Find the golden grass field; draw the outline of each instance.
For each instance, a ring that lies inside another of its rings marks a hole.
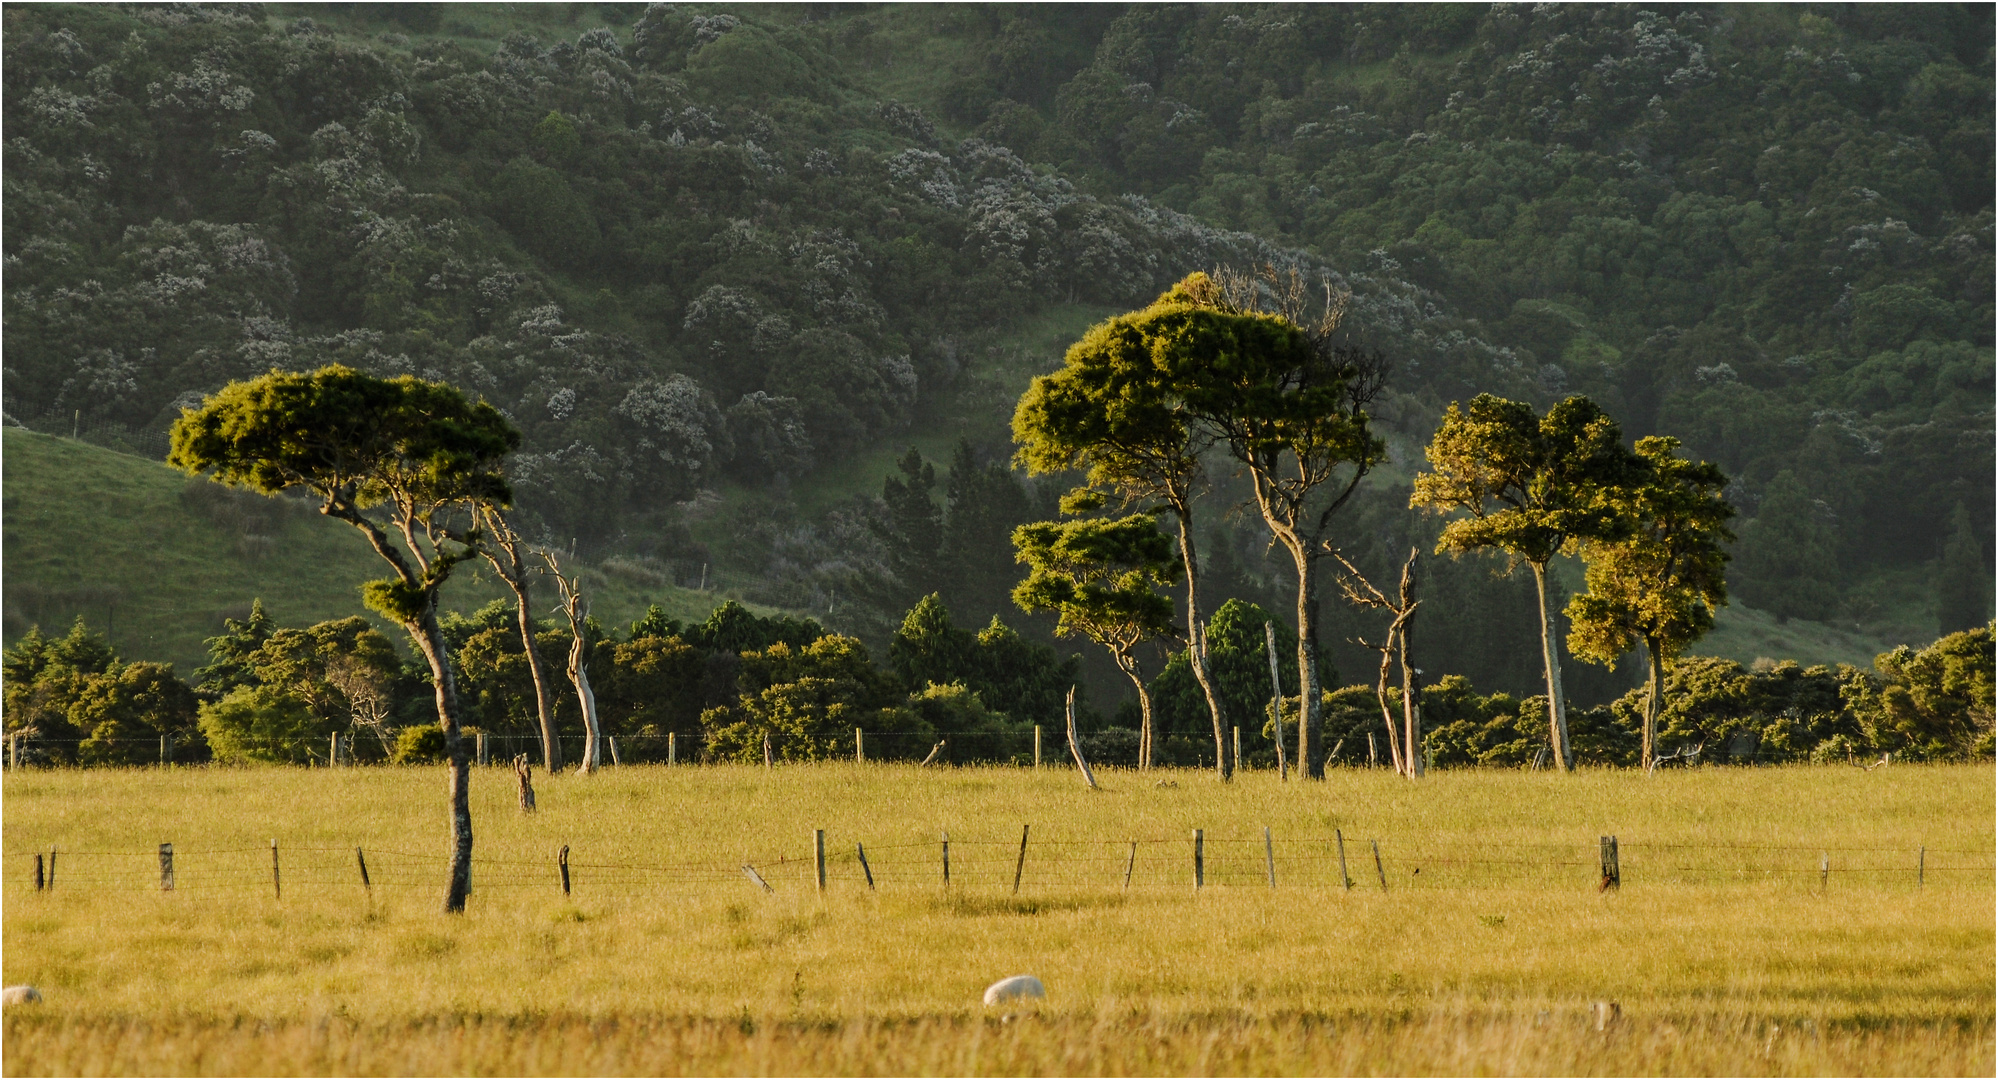
[[[440,914],[446,834],[442,769],[25,771],[4,778],[4,981],[40,986],[47,1000],[5,1013],[6,1073],[1131,1074],[1992,1074],[1994,1069],[1994,776],[1990,766],[1698,770],[1665,774],[1454,771],[1409,784],[1385,772],[1336,771],[1322,784],[1251,775],[1224,789],[1204,773],[1103,771],[1093,793],[1068,771],[835,765],[776,768],[623,768],[588,778],[537,778],[541,812],[518,813],[508,772],[475,772],[475,889],[466,915]],[[1008,1016],[978,1001],[989,981],[1025,971],[1047,982],[1047,1001]],[[1618,836],[1624,887],[1598,893],[1598,836]],[[812,829],[827,833],[828,889],[814,887]],[[55,888],[34,891],[34,856],[57,849]],[[1193,889],[1192,829],[1205,830],[1207,888]],[[157,845],[174,843],[176,889],[160,892]],[[1598,1032],[1590,1009],[1614,1000],[1622,1018]],[[555,856],[569,845],[573,893],[562,895]],[[1351,890],[1340,886],[1335,829],[1345,835]],[[1018,894],[1012,891],[1022,825],[1032,826]],[[952,883],[941,883],[941,831],[951,832]],[[272,893],[269,843],[279,842],[282,899]],[[353,847],[366,851],[374,889],[362,890]],[[865,842],[877,889],[866,886],[854,844]],[[767,894],[739,870],[746,861],[771,883]]]

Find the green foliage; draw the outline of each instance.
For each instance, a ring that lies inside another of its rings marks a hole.
[[[1274,623],[1279,644],[1279,673],[1290,719],[1296,716],[1297,669],[1291,649],[1296,635],[1286,624],[1257,605],[1232,598],[1216,609],[1206,626],[1210,668],[1225,714],[1243,728],[1244,759],[1252,763],[1274,763],[1273,729],[1270,712],[1272,692],[1263,626]],[[1190,765],[1198,752],[1212,753],[1211,722],[1208,707],[1194,678],[1185,650],[1175,653],[1152,685],[1162,750],[1172,749],[1171,761]],[[1319,657],[1320,680],[1329,683],[1338,681],[1329,657]],[[1328,714],[1326,722],[1327,748],[1345,733]],[[1367,687],[1368,708],[1372,708],[1372,689]],[[1351,744],[1341,754],[1351,755]]]
[[[419,724],[404,729],[398,734],[392,759],[394,763],[404,765],[435,764],[444,761],[447,753],[445,735],[437,724]]]
[[[217,762],[228,764],[276,763],[301,764],[324,759],[333,727],[314,714],[308,703],[280,687],[240,686],[199,711],[199,725]]]
[[[1134,650],[1145,641],[1171,636],[1174,611],[1171,599],[1158,591],[1178,578],[1179,564],[1171,542],[1150,515],[1138,514],[1115,520],[1095,519],[1067,522],[1043,522],[1019,526],[1012,535],[1019,561],[1029,566],[1029,576],[1012,590],[1015,602],[1028,613],[1052,610],[1058,612],[1057,635],[1081,634],[1113,651],[1122,665],[1135,674]]]
[[[1943,551],[1942,562],[1937,581],[1937,616],[1940,632],[1946,635],[1958,631],[1972,628],[1991,619],[1992,593],[1992,578],[1966,506],[1959,502],[1953,514],[1951,531]]]
[[[33,627],[4,653],[4,702],[6,731],[48,741],[36,753],[50,761],[91,765],[159,762],[162,735],[176,740],[176,761],[197,761],[206,753],[195,721],[199,702],[192,689],[175,675],[172,666],[147,662],[121,663],[106,642],[79,618],[65,637],[52,640]]]
[[[1745,601],[1782,617],[1825,619],[1832,615],[1837,608],[1838,546],[1835,510],[1823,500],[1814,498],[1795,474],[1786,471],[1777,475],[1766,488],[1758,515],[1742,527],[1740,544],[1741,592]]]
[[[1027,640],[994,617],[988,627],[975,634],[955,626],[940,596],[934,593],[920,601],[907,614],[889,645],[889,665],[908,687],[961,682],[978,695],[986,707],[1027,723],[1051,723],[1063,715],[1066,691],[1080,682],[1078,657],[1059,658],[1049,647]],[[1086,715],[1086,696],[1078,691],[1077,713]]]

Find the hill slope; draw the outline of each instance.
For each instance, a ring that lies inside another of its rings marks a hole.
[[[275,619],[295,627],[363,612],[358,586],[384,574],[384,567],[350,528],[318,516],[306,502],[244,495],[187,477],[163,464],[70,440],[9,428],[0,433],[4,454],[4,634],[9,643],[33,624],[58,632],[80,615],[95,629],[108,631],[112,644],[124,658],[175,662],[184,675],[206,661],[203,639],[222,632],[224,617],[240,617],[259,596]],[[681,620],[703,617],[725,594],[706,594],[644,579],[653,572],[640,563],[614,561],[608,570],[587,571],[596,615],[608,623],[630,621],[654,602]],[[471,568],[445,587],[446,608],[466,612],[502,595],[499,585]]]

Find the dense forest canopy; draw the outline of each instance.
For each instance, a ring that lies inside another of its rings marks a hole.
[[[985,625],[1019,575],[1003,538],[1053,500],[1001,466],[1011,449],[991,437],[1021,386],[993,386],[987,346],[1009,326],[1053,309],[1136,307],[1191,270],[1277,259],[1350,294],[1347,331],[1395,365],[1378,415],[1405,469],[1378,475],[1344,542],[1370,568],[1435,530],[1405,511],[1408,461],[1448,402],[1486,391],[1538,403],[1585,392],[1616,416],[1628,438],[1663,432],[1727,471],[1742,518],[1730,577],[1739,602],[1805,620],[1867,617],[1866,579],[1893,571],[1910,581],[1953,631],[1989,618],[1993,480],[1992,14],[1989,6],[796,6],[554,4],[512,14],[475,5],[8,6],[5,21],[5,410],[12,423],[105,422],[154,431],[230,380],[341,361],[369,373],[444,379],[499,406],[526,438],[510,469],[531,531],[594,553],[733,565],[765,582],[763,595],[883,641],[915,598],[941,590],[962,624]],[[1529,594],[1469,563],[1437,567],[1430,643],[1483,686],[1530,687]],[[781,506],[789,482],[868,449],[962,428],[975,437],[943,471],[915,457],[876,500],[873,485],[824,515],[745,512],[713,551],[688,526],[710,491],[761,491]],[[1218,592],[1284,608],[1279,575],[1256,569],[1264,538],[1238,520],[1211,549]],[[1517,634],[1464,615],[1505,610]]]

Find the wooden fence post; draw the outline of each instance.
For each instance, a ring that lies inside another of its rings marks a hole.
[[[56,846],[52,845],[49,855],[48,864],[48,890],[53,891],[56,877],[56,865],[57,851]],[[170,853],[170,844],[168,848]]]
[[[514,757],[513,766],[517,777],[518,799],[520,810],[524,813],[533,813],[536,808],[536,799],[531,780],[532,766],[526,754],[521,754]]]
[[[1266,857],[1266,869],[1270,888],[1276,888],[1276,881],[1274,873],[1273,848],[1270,829],[1267,825],[1264,830]]]
[[[611,754],[613,768],[621,768],[621,761],[615,737],[614,735],[605,735],[605,741]]]
[[[677,753],[677,733],[669,733],[668,738],[668,767],[676,765]]]
[[[173,847],[171,843],[162,843],[159,847],[160,879],[160,891],[173,891],[175,884]],[[51,866],[54,858],[52,851],[51,858]],[[53,876],[51,871],[51,888]]]
[[[1017,895],[1020,887],[1028,841],[1029,830],[1030,826],[1024,824],[1013,886],[1013,893]]]
[[[1342,885],[1349,892],[1353,883],[1348,873],[1347,863],[1342,831],[1335,829],[1335,834]]]
[[[1598,891],[1603,892],[1620,889],[1620,870],[1618,853],[1617,838],[1613,836],[1605,836],[1599,838],[1601,878]]]
[[[481,768],[490,765],[489,741],[487,732],[481,731],[476,734],[476,757],[477,763]]]
[[[1367,736],[1368,744],[1369,768],[1378,768],[1378,759],[1377,748],[1374,734],[1370,731]]]
[[[1040,725],[1036,724],[1033,729],[1033,764],[1036,769],[1040,768],[1042,763],[1042,729]]]
[[[270,842],[272,874],[274,893],[274,898],[281,900],[281,888],[279,870],[279,854],[277,841],[273,838]]]
[[[19,743],[20,735],[11,733],[8,738],[8,771],[16,771],[19,767]]]
[[[356,855],[361,879],[366,892],[371,893],[371,882],[362,847],[356,846]]]
[[[942,834],[942,875],[943,885],[947,889],[950,883],[950,843],[947,829]]]
[[[1124,881],[1124,890],[1129,889],[1133,873],[1138,846],[1138,842],[1134,839],[1130,845],[1130,850]]]
[[[171,764],[173,756],[172,736],[163,734],[160,738],[160,762],[162,766]]]
[[[856,843],[856,849],[857,855],[867,882],[870,891],[875,891],[875,884],[871,873],[871,869],[866,858],[863,843]]]
[[[764,763],[767,770],[773,768],[774,764],[774,758],[771,738],[767,731],[763,736],[763,745]]]
[[[1821,852],[1821,863],[1820,867],[1821,877],[1821,893],[1828,890],[1829,857],[1827,852]]]
[[[865,764],[863,731],[857,725],[854,730],[855,744],[855,756],[856,764]]]
[[[34,885],[37,892],[43,891],[45,887],[44,864],[44,856],[38,851],[35,856],[34,875]]]
[[[1241,728],[1237,726],[1232,726],[1232,759],[1236,770],[1241,769]],[[1281,731],[1279,727],[1279,738],[1281,738]]]
[[[774,890],[750,864],[743,864],[742,869],[746,877],[754,884],[760,887],[767,893],[773,893]]]
[[[1925,888],[1925,862],[1926,848],[1924,846],[1920,848],[1918,855],[1918,888]],[[39,877],[39,867],[38,869],[38,879]]]
[[[1193,853],[1194,872],[1196,891],[1204,886],[1204,830],[1195,828],[1193,832]]]
[[[558,866],[562,891],[565,897],[571,894],[571,883],[569,865],[569,846],[565,844],[560,849],[558,853]]]
[[[817,892],[824,894],[827,882],[824,833],[823,829],[813,829],[814,862],[817,886]]]
[[[1383,891],[1387,891],[1388,886],[1385,877],[1384,870],[1377,839],[1371,841],[1380,886]]]

